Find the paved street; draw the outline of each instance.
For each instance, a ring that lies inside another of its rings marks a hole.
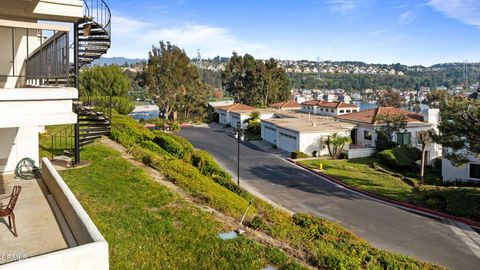
[[[291,211],[311,213],[337,222],[352,230],[377,247],[437,263],[455,269],[480,269],[480,243],[475,243],[479,236],[467,226],[462,230],[455,226],[433,218],[426,217],[373,200],[345,189],[328,181],[317,175],[304,170],[270,153],[248,144],[241,146],[241,184],[261,194],[272,201]],[[235,176],[237,169],[237,143],[234,138],[226,134],[224,129],[216,125],[212,125],[209,129],[204,127],[183,128],[179,134],[189,140],[198,148],[208,151],[226,168]]]

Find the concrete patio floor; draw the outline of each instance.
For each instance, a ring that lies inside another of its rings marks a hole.
[[[15,214],[18,237],[15,237],[8,226],[8,218],[0,218],[0,265],[19,259],[24,259],[43,254],[67,248],[69,247],[68,243],[64,234],[68,228],[66,229],[57,222],[53,209],[48,200],[48,190],[41,179],[26,180],[14,179],[13,176],[0,176],[0,205],[4,205],[8,204],[8,198],[4,199],[5,197],[10,195],[13,186],[18,185],[22,187],[14,212]]]

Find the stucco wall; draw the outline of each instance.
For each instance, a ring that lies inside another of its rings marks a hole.
[[[19,161],[24,158],[27,157],[34,159],[38,167],[39,161],[38,152],[39,154],[38,138],[39,126],[26,126],[28,127],[6,128],[0,128],[0,174],[10,174],[14,173],[15,168]]]
[[[449,161],[448,159],[444,158],[442,160],[442,177],[444,182],[461,181],[480,181],[479,179],[470,178],[470,174],[469,167],[471,163],[476,164],[480,164],[480,158],[477,157],[469,156],[469,160],[472,161],[461,166],[456,166]]]

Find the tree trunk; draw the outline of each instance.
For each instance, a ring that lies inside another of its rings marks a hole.
[[[420,172],[420,177],[423,183],[424,175],[425,159],[425,150],[426,146],[424,145],[422,145],[421,154]]]

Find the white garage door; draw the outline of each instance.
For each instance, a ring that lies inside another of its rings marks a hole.
[[[297,137],[284,133],[280,132],[279,137],[280,142],[279,143],[279,147],[284,150],[290,152],[292,152],[298,150],[297,143]]]
[[[263,139],[271,143],[276,143],[276,128],[275,128],[268,126],[264,125],[266,126],[263,126],[264,130],[263,137]]]

